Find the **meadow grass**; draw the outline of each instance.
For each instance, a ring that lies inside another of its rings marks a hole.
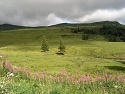
[[[0,56],[4,55],[6,57],[5,60],[11,62],[13,66],[21,68],[25,68],[29,69],[32,73],[44,72],[50,75],[54,76],[60,72],[62,70],[66,70],[70,76],[76,74],[78,78],[79,77],[83,75],[88,75],[88,74],[92,76],[105,74],[115,74],[119,76],[121,75],[124,76],[125,74],[125,43],[123,42],[106,42],[102,36],[98,36],[96,40],[100,40],[101,39],[103,41],[94,41],[93,36],[88,40],[86,41],[82,40],[81,35],[79,34],[75,34],[71,33],[70,28],[66,28],[60,29],[61,28],[49,27],[51,28],[31,29],[24,29],[5,31],[0,32]],[[123,94],[124,90],[124,89],[120,87],[124,87],[124,83],[117,83],[116,79],[113,83],[112,81],[109,82],[107,81],[103,83],[99,82],[86,84],[84,83],[78,84],[70,83],[70,85],[67,81],[63,83],[49,80],[44,79],[44,80],[35,79],[31,80],[26,79],[23,79],[19,77],[15,78],[7,78],[5,77],[0,79],[2,80],[5,79],[7,84],[4,88],[8,88],[9,92],[12,88],[12,94],[16,94],[20,92],[24,94],[35,94],[30,92],[37,92],[36,94],[106,94],[105,92],[109,93],[110,94]],[[66,46],[66,50],[65,55],[59,55],[55,54],[60,50],[58,49],[59,45],[59,37],[62,35],[69,35],[67,36],[63,36],[62,39],[64,43]],[[42,35],[46,36],[50,49],[46,52],[41,52],[40,47],[41,49],[42,39]],[[2,58],[0,62],[3,62]],[[28,78],[25,75],[24,78]],[[118,86],[119,88],[116,87]],[[25,89],[23,88],[26,87]],[[38,90],[43,90],[41,91]]]
[[[123,66],[124,68],[124,64],[116,61],[119,60],[124,59],[125,48],[125,44],[123,42],[117,43],[101,41],[90,41],[92,40],[87,41],[81,40],[80,36],[63,37],[64,44],[66,45],[66,52],[64,56],[55,55],[57,51],[58,53],[59,40],[59,36],[64,34],[65,35],[69,34],[71,35],[72,33],[66,29],[68,31],[59,31],[61,30],[57,28],[43,29],[45,28],[41,29],[27,29],[17,30],[2,32],[1,33],[2,38],[1,38],[0,42],[5,42],[1,45],[5,45],[0,48],[0,53],[1,55],[5,55],[7,59],[8,60],[13,64],[19,66],[25,66],[36,71],[46,71],[55,72],[65,68],[71,73],[76,70],[80,73],[84,73],[92,71],[97,69],[98,71],[100,68],[100,71],[105,70],[113,71],[108,69],[108,66]],[[40,51],[41,43],[42,39],[42,35],[46,35],[50,48],[50,51],[44,53]]]
[[[77,94],[108,94],[106,93],[113,94],[124,94],[125,90],[125,77],[124,75],[108,74],[106,73],[102,75],[96,75],[98,74],[91,76],[89,74],[87,75],[82,75],[78,76],[77,73],[71,75],[65,70],[60,71],[60,72],[55,75],[49,74],[45,72],[33,73],[25,68],[20,70],[18,67],[16,71],[14,71],[15,69],[10,63],[6,62],[5,61],[5,66],[1,71],[1,67],[0,66],[0,71],[4,72],[3,73],[2,77],[0,77],[0,93],[3,94],[42,94],[72,94],[70,93]],[[9,75],[5,76],[7,71],[8,71],[11,70],[14,75]]]
[[[77,40],[76,43],[73,40],[74,44],[70,43],[72,44],[65,43],[67,48],[66,47],[66,52],[64,56],[58,55],[55,53],[59,51],[58,47],[58,43],[51,46],[50,47],[50,51],[46,52],[45,53],[40,51],[40,45],[38,46],[21,46],[23,45],[18,46],[10,45],[12,46],[1,47],[0,50],[1,55],[5,55],[7,60],[9,61],[16,66],[20,66],[23,67],[25,66],[36,71],[47,71],[52,73],[53,72],[59,71],[65,68],[70,72],[78,71],[80,73],[86,73],[95,71],[99,70],[103,72],[104,71],[124,72],[124,70],[122,71],[123,70],[108,69],[112,66],[119,66],[124,67],[124,64],[119,62],[121,61],[124,61],[124,54],[125,52],[124,43],[114,43],[98,41],[81,41]],[[69,41],[68,39],[66,42]],[[55,41],[54,43],[56,43]]]

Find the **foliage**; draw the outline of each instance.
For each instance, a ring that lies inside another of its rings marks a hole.
[[[43,35],[42,43],[41,50],[45,51],[43,52],[49,51],[49,47],[48,42],[47,42],[45,37]]]
[[[73,28],[72,31],[74,33],[78,33],[83,32],[85,34],[93,35],[91,34],[101,35],[105,37],[108,41],[113,42],[121,42],[125,41],[125,27],[121,25],[117,24],[105,24],[101,26],[94,26],[96,27],[92,26],[88,27],[83,27]],[[83,37],[85,36],[84,34]]]
[[[114,42],[118,42],[125,41],[124,38],[125,38],[124,34],[125,36],[125,31],[124,33],[125,29],[125,28],[121,26],[113,26],[115,25],[111,26],[108,26],[104,25],[100,30],[100,34],[103,35],[108,36],[109,41]]]
[[[58,73],[54,75],[51,75],[47,73],[42,72],[37,73],[33,73],[29,71],[26,71],[18,72],[16,76],[10,77],[0,77],[0,94],[23,94],[21,93],[26,94],[66,94],[68,93],[79,94],[83,93],[82,94],[86,93],[93,94],[93,93],[98,94],[102,93],[119,94],[124,94],[125,90],[125,76],[123,75],[109,74],[105,73],[101,75],[91,75],[89,74],[77,76],[77,74],[75,73],[71,75],[65,70],[63,70]],[[25,75],[22,75],[23,74]]]
[[[83,40],[88,40],[89,38],[88,34],[83,34],[82,37]]]
[[[60,44],[58,48],[59,50],[59,52],[64,53],[66,48],[66,47],[63,42],[61,36],[60,38]]]

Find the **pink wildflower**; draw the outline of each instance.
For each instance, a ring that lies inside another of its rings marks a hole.
[[[43,79],[45,75],[43,71],[40,77],[41,78]]]
[[[122,77],[118,77],[117,80],[117,82],[124,82],[124,78]]]
[[[5,62],[5,67],[9,68],[8,67],[10,66],[10,62]]]
[[[65,69],[61,71],[60,74],[61,75],[67,75],[67,73]]]
[[[13,72],[16,73],[18,70],[18,68],[13,68]]]
[[[27,70],[27,68],[25,67],[23,69],[25,73]]]
[[[89,74],[87,77],[87,81],[90,81],[91,79]]]
[[[0,57],[3,59],[5,59],[5,56],[3,55]]]
[[[107,74],[103,74],[104,78],[105,77],[109,76]]]

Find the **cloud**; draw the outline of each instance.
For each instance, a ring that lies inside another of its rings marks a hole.
[[[125,17],[125,8],[124,8],[120,10],[100,10],[100,9],[95,11],[91,14],[87,15],[84,16],[79,18],[80,19],[75,19],[79,22],[91,22],[100,21],[109,20],[113,20],[111,21],[117,20],[122,22],[123,21],[124,23],[125,19],[124,21]]]
[[[104,0],[106,1],[98,0],[0,0],[0,24],[8,23],[13,24],[31,26],[35,26],[48,25],[55,24],[63,22],[87,22],[105,20],[115,20],[125,23],[125,22],[124,18],[125,14],[123,13],[125,9],[124,3],[125,5],[125,0]]]
[[[58,22],[63,23],[64,21],[64,20],[58,17],[54,14],[49,14],[47,18],[46,19],[49,23],[49,25],[56,24],[60,23]]]

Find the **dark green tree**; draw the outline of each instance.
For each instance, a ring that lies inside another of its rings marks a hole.
[[[89,38],[88,34],[83,34],[82,39],[84,40],[88,40]]]
[[[41,50],[45,52],[48,51],[49,51],[49,47],[48,42],[47,42],[45,37],[43,35],[42,42]]]
[[[64,53],[66,48],[66,47],[63,43],[61,36],[60,39],[60,44],[58,48],[60,53]]]

